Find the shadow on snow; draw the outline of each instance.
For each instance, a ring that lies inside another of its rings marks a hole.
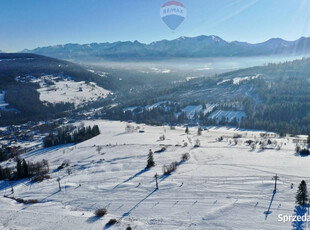
[[[307,211],[306,207],[302,206],[296,206],[294,212],[294,216],[299,216],[301,217],[305,215]],[[304,222],[302,220],[298,221],[297,218],[292,224],[293,230],[301,230],[305,229]]]
[[[146,169],[143,169],[134,175],[130,177],[114,187],[113,189],[115,189],[119,187],[121,185],[128,182],[142,174],[150,170],[148,168],[144,168]]]
[[[267,211],[264,212],[265,216],[265,220],[267,220],[268,216],[269,215],[273,212],[271,211],[270,211],[272,203],[274,199],[275,193],[276,195],[276,190],[274,190],[273,193],[269,206]]]
[[[140,201],[132,208],[127,212],[123,214],[121,218],[119,219],[121,219],[130,215],[132,211],[136,209],[139,205],[152,195],[154,193],[158,190],[156,189],[154,189],[154,190]]]
[[[25,154],[24,153],[23,158],[28,158],[28,157],[41,155],[49,152],[57,150],[68,147],[74,146],[74,144],[65,144],[63,145],[59,145],[46,148],[41,148]]]

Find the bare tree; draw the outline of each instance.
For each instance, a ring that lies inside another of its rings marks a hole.
[[[256,148],[256,144],[255,143],[251,143],[250,148],[251,146],[251,150],[255,150]]]
[[[99,155],[102,149],[102,146],[98,146],[97,145],[96,150],[98,153]]]
[[[200,147],[200,140],[198,139],[196,139],[194,147]]]
[[[164,141],[165,139],[165,135],[163,133],[163,135],[159,137],[160,142],[161,141]]]

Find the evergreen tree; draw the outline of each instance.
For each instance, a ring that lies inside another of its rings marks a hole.
[[[189,134],[189,130],[187,125],[186,127],[185,132],[187,134]]]
[[[302,205],[302,206],[306,204],[308,200],[308,195],[306,182],[303,180],[302,180],[298,188],[298,190],[296,196],[296,202],[298,205]]]
[[[153,157],[153,153],[151,149],[149,151],[148,157],[147,164],[146,168],[150,168],[155,166],[154,158]]]
[[[7,158],[2,149],[0,149],[0,162],[7,160]]]
[[[0,164],[0,180],[4,180],[4,174],[3,169]]]
[[[85,139],[89,139],[92,138],[92,131],[91,126],[88,126],[86,129],[86,135]]]
[[[23,171],[21,161],[19,158],[17,161],[17,167],[16,165],[17,171],[17,176],[19,179],[23,178]]]
[[[93,136],[96,136],[100,134],[99,126],[98,125],[94,125],[92,129],[92,132]]]
[[[50,147],[54,145],[54,138],[53,133],[51,133],[46,137],[45,137],[43,141],[44,145],[44,147]]]
[[[29,172],[27,163],[26,162],[24,158],[22,164],[23,173],[23,177],[25,178],[29,176]]]
[[[197,133],[199,136],[202,134],[202,129],[203,128],[199,127]]]
[[[72,138],[70,134],[68,132],[66,135],[66,143],[72,143]]]
[[[3,179],[9,179],[7,180],[11,179],[12,173],[12,172],[11,168],[6,167],[6,168],[3,169]]]
[[[285,137],[285,133],[282,131],[280,131],[279,135],[281,138]]]

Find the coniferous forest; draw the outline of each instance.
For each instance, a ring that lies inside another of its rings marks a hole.
[[[68,126],[57,129],[57,134],[51,133],[46,137],[44,139],[43,144],[44,142],[44,147],[48,147],[65,144],[74,143],[74,144],[79,143],[92,138],[100,134],[100,131],[98,125],[94,125],[93,127],[89,126],[85,127],[81,127],[77,128],[73,131],[70,130]]]

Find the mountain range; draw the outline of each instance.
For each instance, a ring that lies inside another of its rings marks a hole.
[[[74,44],[59,45],[53,46],[41,47],[31,50],[23,50],[22,53],[34,53],[64,59],[102,58],[107,59],[143,59],[178,58],[225,57],[241,57],[250,56],[273,55],[304,55],[310,53],[310,37],[302,37],[294,41],[287,41],[280,38],[273,38],[261,43],[254,44],[236,41],[230,42],[226,41],[219,37],[214,35],[208,36],[189,37],[183,37],[173,40],[164,40],[153,42],[149,44],[141,43],[137,41],[131,42],[131,41],[108,43]]]

